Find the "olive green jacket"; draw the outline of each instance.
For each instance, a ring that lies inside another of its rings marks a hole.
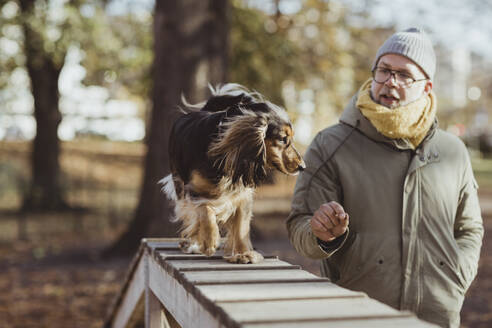
[[[355,106],[356,95],[340,117],[340,123],[322,131],[315,137],[305,156],[306,170],[299,175],[292,204],[292,211],[287,221],[289,237],[296,250],[304,256],[322,260],[322,273],[338,285],[354,290],[366,292],[369,296],[398,309],[413,311],[422,319],[447,327],[458,327],[464,295],[476,275],[483,234],[483,227],[477,192],[478,187],[473,174],[467,150],[458,138],[433,126],[425,139],[414,152],[407,140],[387,138],[380,134]],[[350,216],[349,232],[337,239],[337,246],[332,250],[322,249],[310,229],[309,220],[320,205],[333,200],[341,204]]]

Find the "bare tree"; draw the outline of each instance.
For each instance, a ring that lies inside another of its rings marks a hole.
[[[126,255],[132,253],[137,247],[142,237],[171,237],[177,235],[177,227],[169,221],[170,205],[161,192],[157,182],[170,172],[168,161],[168,142],[169,132],[174,120],[179,114],[177,107],[183,94],[191,101],[203,100],[207,93],[207,83],[224,82],[226,77],[228,30],[227,16],[228,6],[227,0],[167,0],[156,2],[154,17],[154,53],[153,76],[154,84],[152,93],[153,105],[146,140],[148,148],[144,166],[144,178],[141,189],[140,198],[134,217],[127,229],[113,245],[105,251],[105,255]]]

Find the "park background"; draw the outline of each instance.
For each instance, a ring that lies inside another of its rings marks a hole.
[[[285,107],[294,123],[296,144],[303,152],[317,131],[335,123],[348,100],[367,78],[377,49],[390,34],[410,26],[423,27],[434,41],[438,64],[434,88],[438,98],[438,115],[441,128],[459,136],[468,146],[477,180],[486,231],[478,276],[468,292],[462,313],[462,327],[490,327],[492,322],[492,184],[492,126],[490,121],[492,78],[492,48],[491,1],[469,1],[287,0],[0,0],[0,327],[102,327],[110,304],[122,285],[129,262],[141,238],[175,236],[177,227],[167,221],[170,208],[155,181],[168,173],[166,133],[177,115],[182,94],[192,103],[205,100],[209,93],[207,83],[236,82],[258,91],[272,101]],[[274,173],[258,190],[255,199],[252,238],[257,248],[319,274],[318,263],[299,256],[288,243],[284,220],[288,215],[295,178]]]

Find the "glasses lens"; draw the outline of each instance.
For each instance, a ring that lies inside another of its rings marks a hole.
[[[390,71],[385,69],[380,69],[378,68],[374,70],[373,75],[375,81],[379,83],[383,83],[387,81],[390,76],[391,72]]]
[[[399,83],[401,85],[407,85],[411,84],[414,80],[413,78],[408,75],[404,73],[396,73],[396,77],[397,83]]]
[[[390,79],[391,75],[394,75],[396,83],[399,85],[404,86],[411,84],[414,80],[413,78],[406,74],[401,72],[388,70],[389,69],[376,68],[373,73],[373,77],[376,82],[379,83],[384,83]]]

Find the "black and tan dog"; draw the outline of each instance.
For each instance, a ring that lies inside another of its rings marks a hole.
[[[224,247],[224,257],[231,263],[256,263],[263,259],[262,255],[254,251],[249,236],[254,188],[266,177],[267,168],[274,168],[286,174],[294,175],[305,168],[303,159],[293,145],[293,130],[286,112],[281,108],[267,101],[259,93],[251,93],[238,84],[228,84],[212,91],[212,97],[206,102],[194,107],[201,110],[194,110],[179,118],[174,124],[170,135],[169,152],[171,174],[160,181],[167,196],[175,201],[175,219],[182,222],[181,236],[188,240],[180,245],[184,252],[200,252],[208,256],[213,255],[219,245],[220,235],[219,226],[227,231],[226,240]]]

